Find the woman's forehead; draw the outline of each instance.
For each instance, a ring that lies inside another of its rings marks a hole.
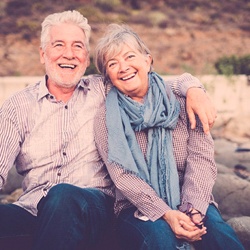
[[[138,49],[135,45],[134,43],[127,43],[126,41],[122,41],[124,42],[117,43],[110,47],[109,48],[107,51],[106,55],[105,56],[105,61],[109,61],[110,59],[114,58],[123,51],[123,50],[126,46],[128,49],[129,50],[134,51],[138,51]]]

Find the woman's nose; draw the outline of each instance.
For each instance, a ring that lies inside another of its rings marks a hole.
[[[124,61],[122,62],[120,62],[120,67],[119,71],[121,72],[125,72],[129,69],[129,65]]]

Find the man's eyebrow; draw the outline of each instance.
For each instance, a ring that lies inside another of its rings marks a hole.
[[[85,43],[84,42],[80,40],[75,40],[77,41],[73,41],[73,43],[82,43],[80,44],[85,45]],[[62,40],[54,40],[56,41],[52,41],[51,44],[54,44],[58,42],[64,43],[64,41]]]
[[[64,42],[61,40],[55,40],[51,42],[52,45],[58,42]]]
[[[84,45],[86,44],[82,41],[78,40],[77,40],[73,42],[76,43],[80,43]]]

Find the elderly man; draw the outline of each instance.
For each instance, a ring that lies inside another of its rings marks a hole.
[[[94,116],[105,100],[105,85],[101,76],[91,76],[82,78],[89,63],[89,49],[90,27],[86,18],[76,11],[66,11],[61,13],[57,13],[47,16],[42,24],[40,56],[41,63],[45,65],[46,75],[40,82],[31,85],[14,95],[4,103],[0,110],[0,119],[2,123],[0,129],[0,188],[4,185],[9,170],[15,162],[19,173],[24,176],[22,196],[14,204],[0,205],[0,237],[29,234],[34,234],[34,244],[33,249],[50,250],[75,249],[80,245],[85,247],[94,246],[99,239],[101,234],[112,220],[114,195],[112,182],[98,153],[94,142],[93,127]],[[213,123],[215,115],[211,104],[197,79],[188,74],[184,74],[175,81],[174,91],[187,92],[187,101],[194,109],[204,123],[204,130],[209,131],[209,124]],[[191,110],[190,115],[194,127],[195,125],[194,115]]]

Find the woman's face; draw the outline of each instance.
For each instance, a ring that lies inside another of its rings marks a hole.
[[[152,59],[150,55],[144,55],[137,50],[132,48],[125,44],[121,48],[120,53],[109,59],[106,64],[106,71],[113,85],[122,92],[130,97],[135,100],[141,102],[143,98],[146,94],[148,89],[148,73],[150,69]]]

